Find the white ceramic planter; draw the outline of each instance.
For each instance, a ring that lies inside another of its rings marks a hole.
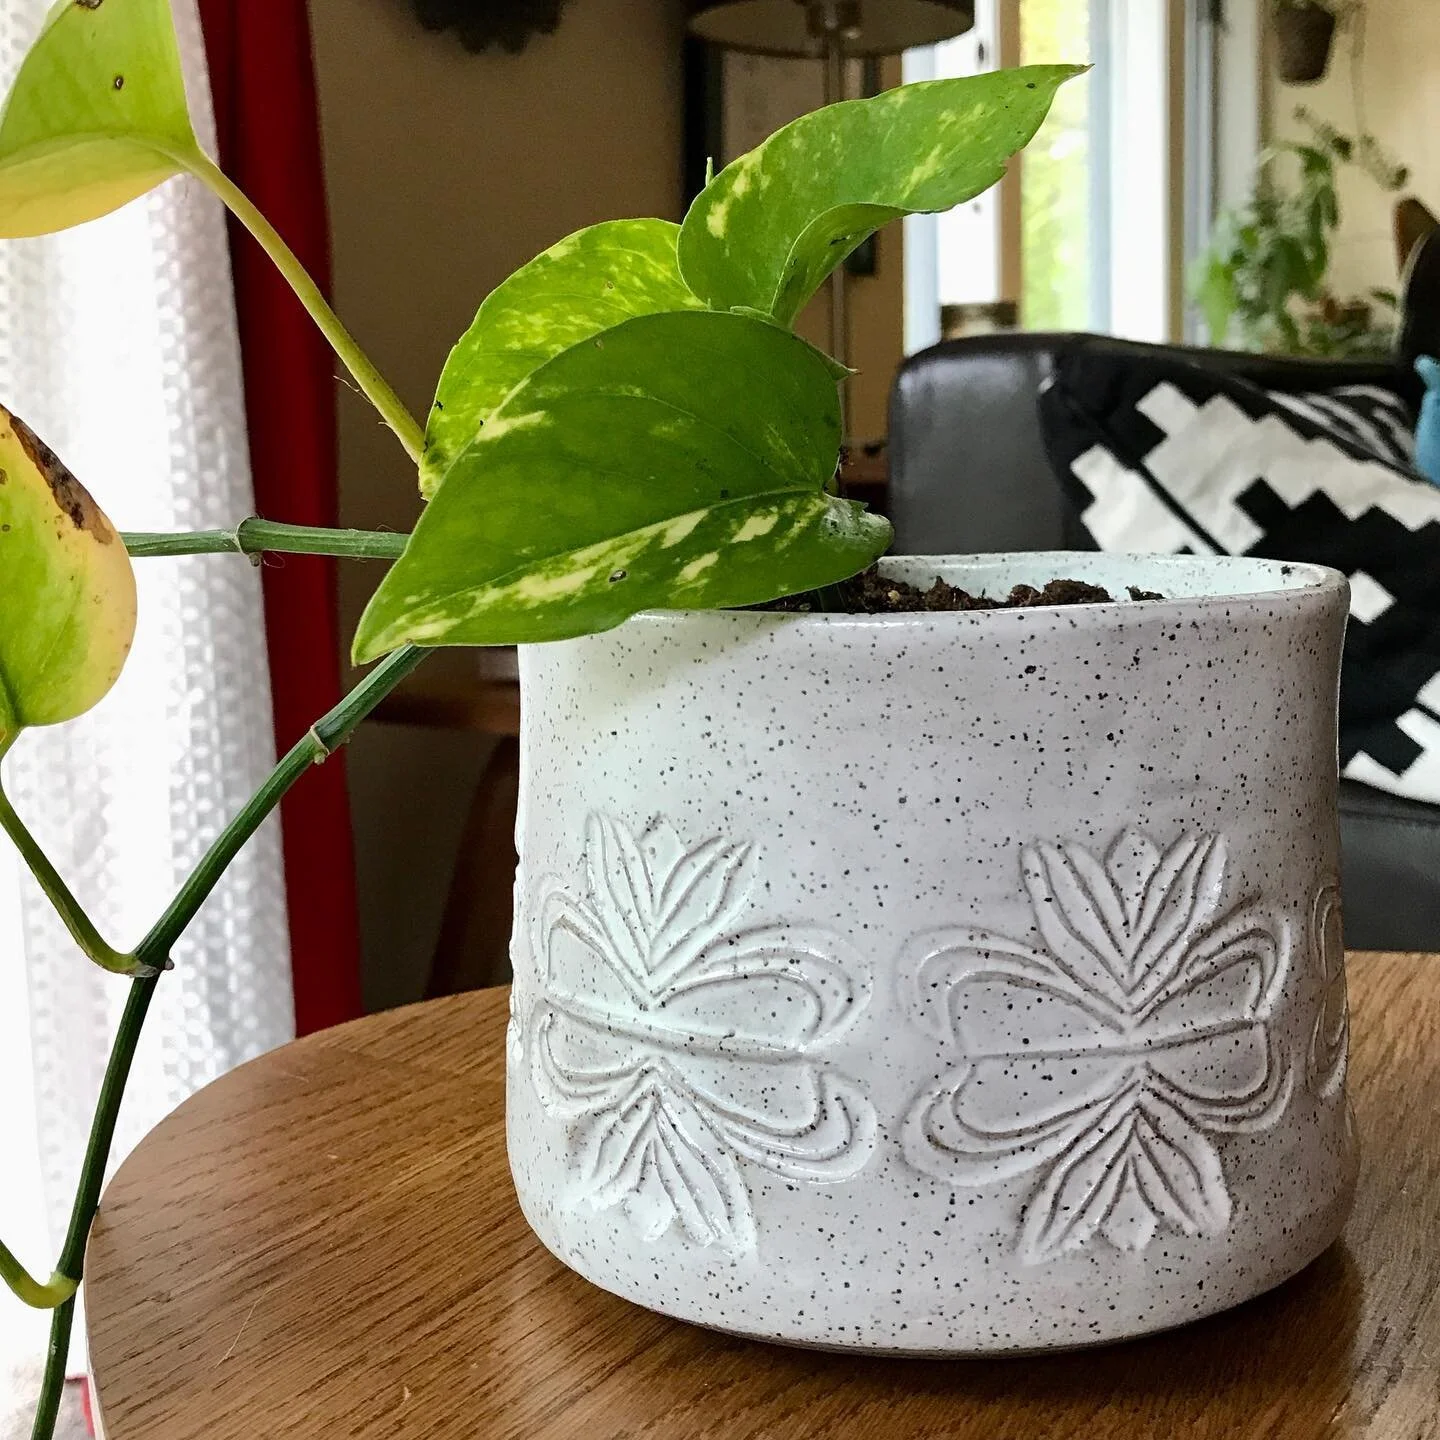
[[[607,635],[523,651],[524,749],[508,1100],[510,1161],[526,1218],[555,1255],[598,1285],[659,1311],[733,1332],[801,1344],[921,1353],[1027,1350],[1102,1342],[1179,1324],[1252,1297],[1303,1267],[1337,1237],[1351,1198],[1357,1156],[1344,1089],[1347,1029],[1337,884],[1335,691],[1348,594],[1335,572],[1240,559],[1027,555],[889,562],[890,573],[996,593],[1058,576],[1163,591],[1165,601],[1001,612],[867,617],[726,613],[648,614]]]

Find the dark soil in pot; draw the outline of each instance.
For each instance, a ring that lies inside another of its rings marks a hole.
[[[1032,607],[1114,603],[1115,599],[1107,589],[1074,579],[1054,578],[1042,588],[1017,584],[1004,599],[970,593],[939,578],[927,589],[882,575],[875,566],[860,574],[829,589],[785,598],[759,608],[792,613],[820,612],[870,614],[1016,609]],[[1129,600],[1139,601],[1165,598],[1157,593],[1128,586]]]

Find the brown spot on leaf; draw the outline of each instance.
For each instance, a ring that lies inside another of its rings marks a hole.
[[[104,0],[75,0],[76,7],[91,10],[95,10],[99,9]]]
[[[123,90],[125,83],[125,78],[122,74],[118,74],[114,77],[113,84],[113,88],[117,91]]]
[[[76,529],[91,533],[101,544],[110,544],[117,538],[114,531],[87,491],[53,451],[17,416],[11,415],[10,421],[14,436],[49,486],[58,507]]]

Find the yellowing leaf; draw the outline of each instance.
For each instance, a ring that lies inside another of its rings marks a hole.
[[[133,639],[136,617],[136,591],[130,561],[119,535],[73,475],[22,421],[0,407],[0,745],[26,726],[55,724],[83,713],[107,694],[121,670]]]
[[[168,0],[60,0],[24,62],[0,116],[0,237],[30,236],[64,229],[109,213],[185,169],[199,151],[188,116],[179,55]]]

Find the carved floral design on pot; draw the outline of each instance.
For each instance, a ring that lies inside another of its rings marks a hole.
[[[918,936],[902,969],[910,1012],[925,1029],[959,1051],[960,1064],[919,1095],[906,1118],[902,1145],[912,1166],[961,1186],[985,1186],[1039,1171],[1039,1182],[1025,1197],[1017,1247],[1025,1261],[1040,1263],[1103,1238],[1121,1250],[1140,1250],[1165,1226],[1188,1235],[1218,1235],[1230,1223],[1231,1199],[1214,1137],[1263,1129],[1272,1123],[1290,1093],[1290,1066],[1281,1062],[1270,1022],[1288,960],[1289,935],[1254,905],[1243,901],[1224,912],[1226,849],[1223,837],[1188,835],[1163,852],[1138,832],[1125,831],[1102,858],[1077,845],[1036,844],[1022,849],[1021,869],[1040,945],[976,929],[949,929]]]
[[[584,859],[588,895],[578,898],[554,876],[541,880],[532,897],[533,940],[541,974],[541,994],[530,1009],[527,1030],[537,1091],[548,1111],[570,1121],[572,1199],[598,1209],[622,1206],[644,1236],[653,1241],[675,1224],[695,1243],[739,1254],[755,1246],[755,1223],[742,1160],[792,1181],[826,1182],[854,1174],[873,1152],[877,1124],[873,1107],[855,1085],[828,1067],[817,1053],[852,1023],[869,998],[868,971],[836,938],[804,926],[742,924],[757,886],[753,847],[714,836],[687,850],[669,825],[660,822],[638,837],[608,816],[589,818]]]
[[[519,984],[512,984],[508,1003],[508,1020],[506,1034],[507,1060],[512,1067],[523,1064],[524,1053],[523,1020],[521,1009],[521,992]]]
[[[1343,1091],[1348,1063],[1349,1017],[1339,884],[1332,881],[1321,888],[1314,903],[1310,935],[1311,966],[1319,982],[1317,1010],[1311,1034],[1306,1067],[1307,1085],[1316,1097],[1328,1101]]]

